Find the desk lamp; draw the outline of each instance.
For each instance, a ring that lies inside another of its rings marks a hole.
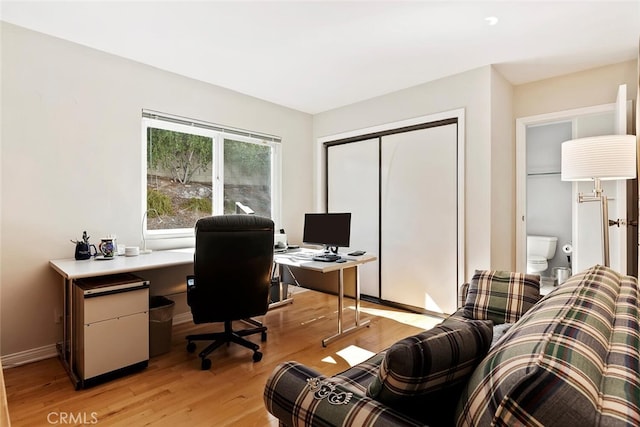
[[[636,177],[636,137],[632,135],[608,135],[604,136],[581,138],[562,142],[561,175],[561,181],[594,181],[594,187],[592,196],[585,196],[581,192],[578,196],[578,203],[597,201],[601,202],[603,255],[604,266],[610,267],[609,246],[609,235],[608,202],[602,188],[601,181],[606,180],[617,180],[632,179]]]

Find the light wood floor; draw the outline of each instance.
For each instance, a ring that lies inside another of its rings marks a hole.
[[[261,362],[252,363],[251,350],[235,345],[220,348],[211,355],[212,368],[202,372],[197,354],[205,343],[200,343],[195,354],[186,352],[185,334],[221,330],[220,325],[195,325],[191,323],[174,325],[171,352],[150,359],[148,368],[140,372],[83,390],[75,391],[59,360],[55,358],[5,370],[5,383],[12,426],[86,425],[113,426],[277,426],[277,420],[266,411],[263,402],[263,390],[266,379],[278,363],[289,360],[296,360],[330,376],[349,367],[349,355],[340,350],[346,349],[376,352],[389,346],[397,340],[432,326],[441,320],[363,302],[364,318],[371,319],[371,325],[322,347],[321,339],[335,333],[337,318],[337,297],[310,291],[296,293],[294,303],[271,310],[263,319],[268,328],[268,340],[260,345],[264,356]],[[353,321],[353,310],[346,309],[345,321]],[[260,344],[259,334],[250,340]],[[346,308],[352,304],[352,300],[345,300]]]

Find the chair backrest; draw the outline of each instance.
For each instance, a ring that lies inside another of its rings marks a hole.
[[[221,215],[198,219],[195,227],[194,286],[189,292],[188,299],[195,323],[214,322],[242,319],[265,314],[268,309],[269,290],[273,265],[274,237],[274,224],[271,219],[253,215]]]

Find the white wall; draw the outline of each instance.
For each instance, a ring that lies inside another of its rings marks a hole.
[[[628,83],[629,97],[635,99],[637,90],[636,60],[512,88],[491,66],[484,67],[319,114],[314,117],[237,93],[7,24],[1,23],[2,74],[0,237],[0,354],[5,355],[52,345],[61,338],[61,326],[54,323],[54,309],[61,306],[61,280],[48,265],[48,259],[73,256],[73,245],[68,241],[86,230],[97,240],[102,234],[117,233],[123,243],[138,244],[142,205],[140,198],[142,183],[140,112],[145,108],[277,135],[283,137],[283,222],[290,241],[301,241],[303,213],[318,207],[323,179],[316,139],[320,137],[460,108],[465,108],[466,162],[465,202],[466,212],[466,275],[472,274],[475,268],[511,268],[514,264],[514,170],[508,166],[514,151],[513,118],[612,102],[619,83]],[[181,288],[186,268],[144,273],[146,277],[170,291]]]
[[[314,141],[322,137],[459,108],[465,108],[466,163],[465,198],[466,222],[466,272],[467,278],[477,268],[515,269],[515,141],[514,118],[614,102],[618,84],[627,83],[629,99],[634,99],[637,76],[636,60],[617,64],[513,87],[492,67],[487,66],[319,114],[314,117]],[[315,193],[316,209],[321,208],[324,199],[322,150],[316,145],[314,162],[316,182]]]
[[[522,118],[574,109],[614,103],[616,99],[619,84],[627,84],[627,99],[637,100],[638,69],[637,60],[632,60],[567,75],[521,85],[514,87],[513,105],[514,119]],[[558,265],[566,266],[566,258],[559,249],[567,240],[567,236],[563,237],[563,233],[557,232],[561,239],[558,243],[558,249],[551,266]],[[557,204],[553,197],[560,198],[562,193],[548,193],[537,202],[553,206]],[[540,233],[550,233],[549,228],[553,229],[554,224],[545,224],[545,228],[538,228]],[[528,213],[536,215],[537,211]],[[539,181],[541,177],[535,177]]]
[[[281,136],[283,147],[283,223],[277,225],[290,229],[294,239],[304,213],[312,208],[311,140],[312,119],[310,115],[94,50],[2,22],[1,27],[2,70],[1,243],[1,354],[5,355],[52,345],[61,338],[62,326],[54,323],[54,309],[61,308],[62,281],[48,265],[48,259],[73,257],[74,246],[68,240],[79,238],[86,229],[94,242],[107,233],[116,233],[121,243],[140,245],[142,171],[141,112],[143,108]],[[167,290],[180,289],[189,268],[144,273]]]
[[[636,99],[637,75],[637,59],[625,62],[531,83],[515,86],[513,103],[514,107],[513,116],[517,118],[532,116],[541,114],[611,103],[615,102],[617,91],[620,84],[627,83],[627,99]]]
[[[515,264],[515,145],[515,134],[513,112],[513,87],[506,79],[493,68],[491,74],[491,140],[490,144],[491,156],[491,240],[490,248],[491,254],[491,268],[502,270],[514,270]],[[469,217],[467,223],[476,226],[481,225],[473,223],[474,211],[468,210]],[[474,161],[471,157],[467,163]]]
[[[508,247],[513,239],[513,227],[502,225],[502,218],[509,215],[496,212],[504,206],[513,206],[513,191],[509,189],[513,184],[501,182],[492,187],[493,156],[500,156],[494,161],[499,163],[503,156],[513,157],[512,139],[504,129],[510,129],[511,114],[491,116],[492,107],[503,111],[503,106],[510,112],[510,92],[505,82],[493,76],[493,68],[487,66],[323,113],[314,116],[314,141],[321,137],[461,108],[465,108],[466,162],[465,197],[466,219],[466,276],[471,275],[476,268],[490,268],[495,265],[501,267],[510,262],[511,252]],[[322,159],[316,159],[316,201],[324,200],[323,191]],[[492,253],[492,241],[496,241],[496,252]],[[316,149],[315,156],[320,156],[322,150]],[[495,207],[492,203],[493,199],[500,201]],[[496,231],[504,234],[496,237]],[[497,179],[504,173],[497,173]],[[492,195],[492,191],[501,193]],[[493,230],[495,224],[499,229]]]
[[[526,168],[527,172],[526,183],[526,226],[528,235],[554,236],[558,238],[555,255],[550,261],[546,272],[542,272],[542,276],[551,276],[555,267],[569,267],[568,259],[561,249],[564,244],[572,242],[572,206],[574,202],[572,195],[572,182],[561,181],[560,175],[561,167],[561,143],[572,138],[572,122],[563,122],[544,125],[527,127],[526,132],[527,147]]]

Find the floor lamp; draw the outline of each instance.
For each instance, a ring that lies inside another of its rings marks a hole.
[[[578,196],[578,203],[597,201],[601,203],[602,225],[603,258],[605,266],[610,267],[609,244],[608,200],[602,189],[601,181],[608,180],[615,180],[632,179],[636,177],[636,137],[632,135],[608,135],[604,136],[590,137],[571,140],[562,143],[561,176],[561,181],[594,181],[593,195],[585,196],[581,192]]]

